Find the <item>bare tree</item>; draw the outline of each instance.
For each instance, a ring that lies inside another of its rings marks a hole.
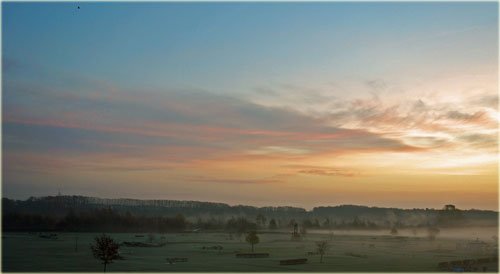
[[[118,250],[119,246],[113,239],[105,234],[101,234],[103,235],[96,237],[94,245],[91,245],[91,249],[94,257],[99,260],[101,260],[104,265],[104,272],[106,272],[107,263],[108,264],[112,263],[114,260],[119,258]]]
[[[320,242],[316,242],[317,250],[320,256],[320,263],[323,263],[323,257],[326,252],[329,248],[330,247],[327,241],[318,241]]]
[[[246,241],[251,244],[252,248],[252,252],[254,252],[254,245],[258,243],[259,243],[259,237],[257,235],[256,231],[251,231],[247,234],[246,239]]]

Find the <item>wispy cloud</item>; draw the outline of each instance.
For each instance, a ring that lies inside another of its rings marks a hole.
[[[356,175],[356,174],[352,172],[339,169],[329,168],[325,168],[321,169],[309,169],[299,170],[298,172],[300,173],[313,175],[328,176],[340,176],[351,177]]]
[[[272,178],[258,178],[254,179],[228,178],[209,177],[205,176],[193,176],[189,177],[185,177],[181,180],[194,182],[211,183],[234,184],[268,184],[283,183],[284,181],[280,179]]]

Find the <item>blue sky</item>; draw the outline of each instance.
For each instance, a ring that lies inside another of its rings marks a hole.
[[[433,53],[447,47],[447,43],[460,43],[459,51],[449,52],[437,63],[437,67],[471,62],[470,57],[461,51],[478,42],[465,39],[460,34],[474,28],[493,28],[497,25],[496,3],[484,3],[205,3],[80,3],[81,9],[76,9],[77,3],[4,3],[4,57],[15,60],[27,60],[31,63],[59,73],[71,73],[92,78],[99,78],[128,87],[175,88],[200,88],[235,92],[251,89],[264,83],[287,82],[295,78],[306,78],[298,81],[321,81],[349,76],[376,77],[401,68],[396,59],[413,64],[422,59],[426,61],[433,60]],[[474,56],[473,62],[481,62],[480,58],[494,58],[494,36],[489,38],[487,33],[477,37],[488,42],[482,45],[486,51],[482,56]],[[434,48],[434,52],[423,51],[421,47]],[[434,39],[442,36],[452,36],[447,39]]]
[[[3,2],[2,13],[4,195],[18,198],[62,192],[108,197],[164,198],[205,200],[263,205],[289,203],[308,207],[332,202],[411,207],[442,207],[442,190],[458,188],[446,202],[465,207],[497,208],[497,178],[498,90],[498,2],[349,3],[345,2],[315,3],[41,3]],[[408,201],[402,193],[416,198]]]

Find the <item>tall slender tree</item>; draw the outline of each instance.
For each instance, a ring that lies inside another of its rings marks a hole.
[[[321,242],[316,242],[317,250],[317,251],[320,256],[320,263],[323,263],[323,257],[326,252],[329,248],[329,245],[327,241],[319,241]]]
[[[247,234],[246,239],[246,241],[251,244],[252,248],[252,252],[254,252],[254,245],[258,243],[259,243],[259,238],[256,232],[257,231],[251,231]]]

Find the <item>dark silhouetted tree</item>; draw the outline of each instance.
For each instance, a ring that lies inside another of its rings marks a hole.
[[[397,235],[398,234],[398,230],[394,227],[393,227],[390,232],[391,235]]]
[[[320,256],[320,263],[323,263],[323,257],[326,252],[329,248],[329,245],[327,241],[319,241],[321,242],[316,242],[317,250],[317,251]]]
[[[106,270],[107,264],[113,263],[113,260],[120,258],[118,252],[119,246],[112,238],[104,234],[100,236],[96,237],[94,245],[91,245],[91,249],[94,257],[99,260],[101,260],[104,265],[104,273]]]
[[[254,252],[254,245],[259,243],[259,237],[257,235],[256,231],[251,231],[247,234],[246,239],[246,240],[250,245],[251,243],[252,248],[252,252]]]
[[[277,224],[275,220],[276,219],[271,219],[271,221],[269,223],[269,229],[277,229]]]

